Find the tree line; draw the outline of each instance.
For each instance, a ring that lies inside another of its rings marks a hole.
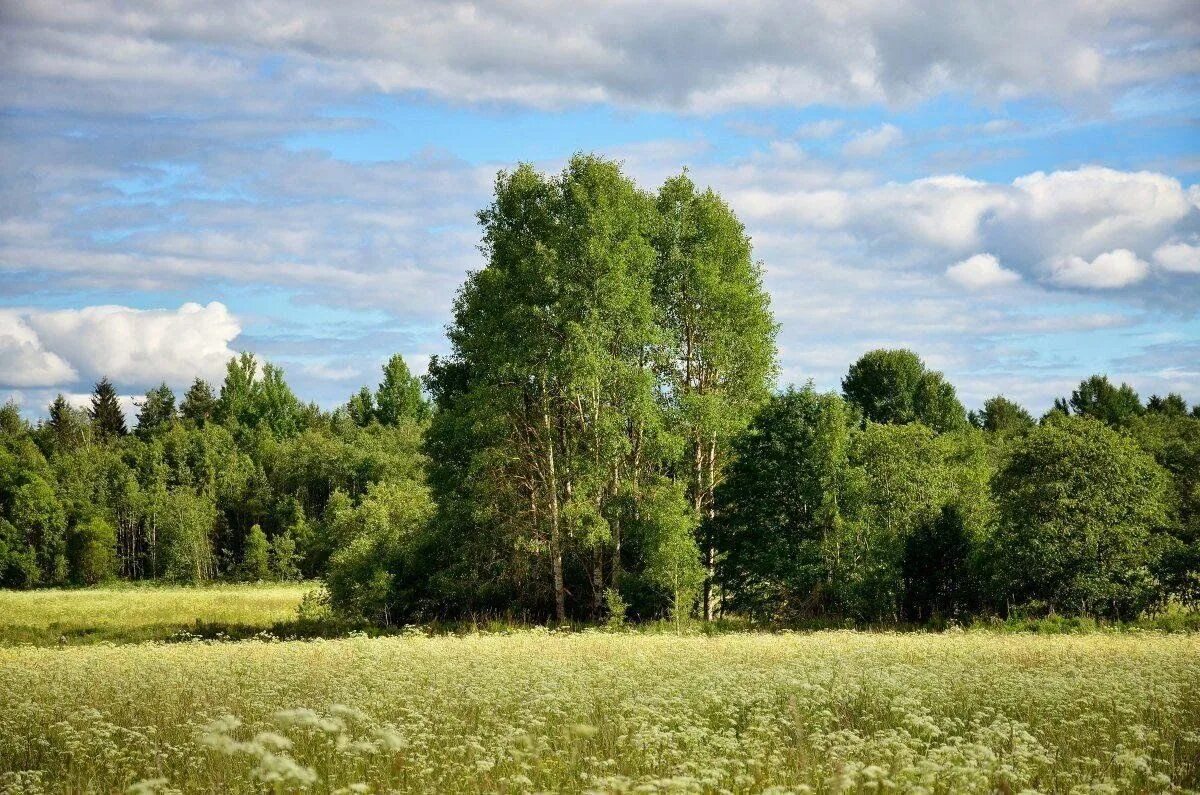
[[[387,362],[377,389],[365,387],[333,412],[297,400],[278,368],[247,353],[233,359],[218,390],[198,378],[180,401],[165,384],[145,394],[130,433],[111,382],[100,381],[85,412],[57,398],[43,421],[31,427],[10,403],[0,412],[0,584],[11,587],[96,583],[106,579],[323,578],[338,610],[388,624],[486,614],[548,620],[743,615],[770,621],[839,620],[917,622],[1030,612],[1125,617],[1200,598],[1200,411],[1175,394],[1142,402],[1132,387],[1093,375],[1039,419],[1003,396],[967,413],[949,382],[908,350],[872,350],[848,368],[840,393],[777,387],[776,327],[746,231],[721,197],[678,174],[652,193],[639,188],[610,160],[577,155],[559,175],[523,167],[497,175],[492,203],[479,214],[486,263],[459,289],[448,331],[450,354],[433,359],[422,385],[398,355]]]

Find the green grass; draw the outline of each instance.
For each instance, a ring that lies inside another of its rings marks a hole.
[[[299,642],[178,643],[66,648],[0,648],[0,792],[154,791],[215,792],[523,792],[548,791],[733,792],[926,791],[930,792],[1045,791],[1167,792],[1200,788],[1200,636],[1184,634],[1116,633],[1025,635],[976,632],[671,635],[548,632],[544,630],[462,636],[361,638]]]
[[[0,590],[0,643],[45,645],[162,640],[184,633],[213,637],[222,634],[232,637],[244,637],[296,622],[298,603],[313,584],[219,585],[191,588],[172,586],[136,586],[20,591]]]

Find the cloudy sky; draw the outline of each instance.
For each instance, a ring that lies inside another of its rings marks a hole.
[[[331,407],[377,376],[385,357],[399,351],[418,367],[446,346],[442,330],[455,289],[480,259],[474,212],[486,203],[495,173],[522,160],[556,170],[574,150],[615,156],[648,189],[683,167],[727,198],[752,234],[779,321],[783,380],[834,389],[850,361],[872,346],[909,346],[949,375],[970,407],[1000,391],[1040,410],[1092,371],[1131,381],[1143,395],[1175,389],[1200,402],[1200,1],[1024,3],[875,0],[793,2],[282,2],[278,0],[82,1],[0,0],[0,392],[36,416],[57,391],[81,396],[104,373],[131,395],[164,379],[178,388],[197,375],[217,379],[232,352],[250,349],[282,365],[297,392]]]

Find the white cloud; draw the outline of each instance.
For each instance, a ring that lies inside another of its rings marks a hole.
[[[1190,212],[1188,199],[1179,181],[1166,175],[1147,171],[1127,172],[1091,166],[1074,170],[1049,173],[1037,172],[1014,180],[1013,185],[1022,197],[1013,221],[1037,227],[1036,234],[1058,248],[1059,253],[1092,256],[1117,246],[1127,247],[1159,241],[1163,232]]]
[[[1020,274],[1002,267],[997,258],[991,254],[983,253],[971,257],[947,268],[946,275],[950,280],[963,287],[974,290],[1009,286],[1022,280]]]
[[[22,349],[40,355],[41,368],[12,369],[5,360],[1,371],[18,375],[0,379],[7,386],[41,386],[68,383],[78,379],[91,380],[105,375],[125,386],[147,386],[163,380],[179,386],[198,376],[219,378],[228,359],[235,353],[228,345],[242,330],[239,322],[222,303],[213,302],[205,306],[189,302],[176,310],[142,310],[119,306],[97,306],[74,310],[24,310],[16,320],[19,332],[25,335]]]
[[[213,100],[269,114],[310,95],[421,92],[459,102],[513,102],[541,107],[597,102],[716,111],[744,105],[899,104],[951,93],[971,92],[996,101],[1028,96],[1107,99],[1126,88],[1153,85],[1196,71],[1195,59],[1187,57],[1198,37],[1193,2],[1178,0],[1123,6],[1068,1],[1031,10],[1019,0],[962,2],[933,11],[919,2],[794,3],[776,0],[748,4],[582,0],[569,4],[539,2],[466,4],[413,0],[390,3],[187,0],[169,4],[115,0],[13,0],[5,4],[4,45],[7,75],[0,92],[20,105],[177,109],[181,101],[198,108]],[[263,84],[285,87],[275,96],[255,89]],[[277,58],[264,70],[265,52]]]
[[[1153,256],[1156,263],[1159,267],[1171,272],[1200,274],[1200,246],[1193,245],[1181,242],[1163,244],[1155,250]]]
[[[1100,255],[1090,262],[1079,256],[1065,257],[1052,262],[1050,266],[1050,280],[1062,286],[1101,289],[1109,289],[1125,287],[1138,282],[1145,278],[1149,271],[1149,265],[1128,249],[1118,249]]]
[[[17,312],[10,310],[0,311],[0,386],[21,387],[49,386],[71,382],[78,375],[71,366],[58,355],[45,349],[37,334]]]
[[[901,129],[889,123],[884,123],[878,127],[857,133],[844,145],[842,150],[845,155],[856,158],[864,158],[877,157],[890,148],[902,141],[904,136]]]

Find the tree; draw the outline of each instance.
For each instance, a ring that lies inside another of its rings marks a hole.
[[[851,467],[846,495],[848,521],[844,525],[838,575],[839,597],[845,611],[859,620],[898,620],[904,614],[905,578],[905,556],[912,536],[922,527],[936,520],[945,505],[952,501],[956,488],[946,461],[946,452],[933,430],[919,423],[888,425],[868,423],[865,429],[854,437],[849,454]]]
[[[1170,393],[1164,398],[1157,395],[1152,395],[1147,402],[1146,411],[1150,413],[1178,416],[1186,416],[1188,411],[1187,402],[1179,393]]]
[[[959,429],[967,424],[965,411],[957,399],[953,388],[940,373],[927,370],[922,360],[910,350],[879,349],[868,352],[852,365],[842,383],[844,397],[860,409],[865,420],[883,424],[903,424],[919,422],[939,432]]]
[[[1126,382],[1115,388],[1105,375],[1094,375],[1080,383],[1079,387],[1073,391],[1069,403],[1076,415],[1095,418],[1113,427],[1117,427],[1142,414],[1144,410],[1137,393]]]
[[[1157,547],[1155,534],[1167,522],[1167,478],[1165,472],[1130,439],[1089,417],[1060,419],[1043,425],[1020,438],[994,481],[999,514],[993,554],[1003,557],[1001,586],[1010,604],[1041,603],[1054,612],[1132,618],[1158,598],[1152,571]]]
[[[174,393],[164,382],[159,386],[147,392],[144,400],[140,403],[135,432],[140,438],[145,439],[164,429],[176,418],[175,399]]]
[[[27,435],[30,429],[27,421],[21,416],[19,407],[14,400],[8,399],[0,408],[0,433],[13,437]]]
[[[69,536],[68,553],[72,582],[83,585],[95,585],[113,578],[117,572],[117,532],[112,523],[99,516],[94,516],[74,527]]]
[[[49,482],[37,475],[27,475],[24,483],[15,490],[9,510],[9,519],[17,530],[26,546],[34,551],[38,569],[38,584],[61,584],[66,581],[68,574],[66,551],[66,532],[67,518],[63,506]]]
[[[182,487],[170,490],[163,496],[158,529],[157,555],[159,562],[154,568],[168,579],[189,582],[202,582],[212,578],[216,571],[216,561],[213,552],[211,537],[217,517],[216,507],[211,498]]]
[[[904,582],[903,613],[909,621],[924,622],[937,618],[969,615],[977,606],[983,588],[976,565],[978,542],[969,529],[961,510],[952,503],[943,506],[937,516],[918,525],[906,539],[902,567]]]
[[[761,268],[753,261],[749,237],[733,212],[712,190],[699,192],[685,173],[667,180],[656,197],[657,214],[652,239],[655,250],[654,305],[665,334],[662,393],[667,397],[670,412],[679,419],[686,445],[680,470],[687,473],[687,495],[703,528],[701,547],[706,569],[702,609],[706,619],[713,618],[714,542],[708,537],[715,510],[714,496],[729,456],[730,440],[747,425],[755,409],[769,396],[776,369],[775,326],[762,280]]]
[[[854,415],[838,395],[817,393],[810,384],[798,391],[790,389],[766,403],[734,445],[734,456],[727,479],[720,487],[715,537],[719,551],[719,580],[728,591],[730,608],[763,618],[789,620],[840,611],[836,579],[842,568],[846,493]]]
[[[286,383],[282,369],[271,363],[267,363],[263,366],[261,382],[252,390],[253,419],[249,424],[253,426],[261,422],[265,424],[277,438],[292,436],[301,430],[301,406],[295,395]]]
[[[1158,464],[1169,473],[1173,495],[1171,517],[1167,527],[1170,538],[1164,549],[1159,575],[1167,590],[1176,598],[1186,603],[1200,604],[1200,419],[1171,411],[1148,411],[1145,415],[1131,422],[1128,429],[1130,434],[1146,452],[1150,453]]]
[[[383,367],[383,379],[375,395],[376,416],[383,425],[397,425],[401,420],[422,421],[428,416],[428,405],[422,392],[420,379],[411,374],[401,354],[394,354]]]
[[[88,414],[71,406],[60,392],[49,406],[46,427],[49,432],[51,449],[59,451],[67,451],[86,444],[89,434]]]
[[[358,393],[352,396],[347,405],[347,411],[354,423],[360,427],[365,427],[376,418],[376,412],[373,395],[368,387],[363,386]]]
[[[107,377],[103,377],[94,387],[88,415],[95,433],[102,442],[124,436],[128,433],[124,416],[114,387]]]
[[[226,367],[226,375],[213,411],[214,419],[224,423],[235,422],[251,427],[257,424],[258,417],[256,413],[258,406],[256,402],[258,363],[253,353],[244,352],[230,359]]]
[[[296,580],[300,578],[299,562],[300,558],[297,552],[297,546],[294,536],[289,529],[273,537],[270,544],[270,573],[277,579],[283,581]]]
[[[216,400],[211,386],[204,379],[196,378],[185,394],[183,401],[180,406],[180,414],[186,420],[190,420],[195,426],[200,427],[213,418],[216,411]]]
[[[259,524],[254,524],[247,534],[243,544],[240,571],[242,578],[253,581],[259,581],[268,579],[270,572],[270,547],[267,537]]]
[[[642,546],[645,556],[640,574],[648,585],[669,596],[669,615],[678,621],[689,614],[699,589],[706,579],[707,571],[702,565],[695,534],[697,519],[693,508],[678,486],[663,479],[652,483],[639,495],[638,512],[629,522],[631,534]]]
[[[0,587],[9,588],[30,588],[37,584],[41,576],[38,564],[36,550],[29,544],[24,535],[6,519],[0,517]]]
[[[412,483],[374,484],[359,506],[342,508],[336,521],[347,526],[346,541],[331,559],[327,580],[332,603],[341,612],[380,621],[386,625],[400,618],[410,618],[413,613],[401,614],[404,609],[413,610],[415,603],[411,589],[415,586],[412,559],[412,551],[423,533],[432,512],[432,504],[428,491],[424,486]]]
[[[566,619],[569,564],[587,575],[570,590],[583,598],[572,611],[592,616],[603,612],[603,592],[621,579],[623,539],[619,516],[625,491],[636,491],[661,458],[662,426],[651,357],[662,340],[651,297],[655,256],[648,240],[654,205],[613,164],[594,157],[576,156],[558,178],[545,178],[526,165],[497,177],[494,202],[480,214],[488,265],[468,278],[455,303],[454,319],[448,331],[453,353],[447,362],[431,368],[431,391],[439,397],[432,443],[449,454],[444,467],[436,458],[431,476],[439,507],[438,527],[458,538],[473,538],[485,556],[516,553],[505,575],[525,578],[527,565],[546,589],[523,588],[530,609],[545,610],[559,620]],[[454,451],[440,441],[454,435]],[[459,512],[452,502],[471,508]]]
[[[1029,429],[1036,423],[1028,411],[1018,404],[1002,396],[998,395],[987,400],[979,414],[975,416],[975,424],[984,431],[1008,435],[1018,433]]]

